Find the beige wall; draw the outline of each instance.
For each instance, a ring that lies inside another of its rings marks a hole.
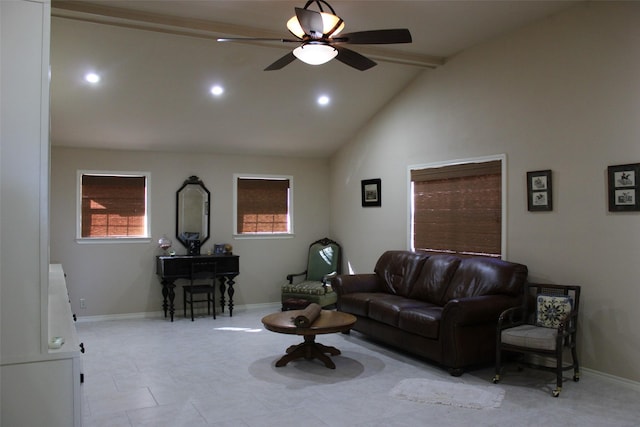
[[[162,302],[161,288],[155,273],[155,257],[159,252],[157,241],[164,234],[171,238],[178,254],[187,252],[175,238],[175,192],[190,175],[199,175],[211,193],[211,239],[204,244],[205,250],[214,243],[229,242],[240,257],[240,273],[236,281],[235,303],[239,305],[275,302],[280,300],[279,285],[285,281],[286,274],[304,270],[308,246],[312,241],[328,235],[329,219],[326,207],[328,203],[328,164],[327,160],[195,154],[84,150],[54,147],[52,151],[51,172],[51,262],[62,264],[67,274],[67,281],[74,311],[80,316],[108,315],[160,311]],[[94,244],[80,244],[76,242],[76,174],[78,169],[150,172],[150,215],[152,239],[149,243]],[[294,239],[234,240],[232,234],[233,223],[232,186],[234,173],[247,173],[292,175],[294,188]],[[79,298],[86,299],[86,309],[79,309]],[[178,291],[177,300],[181,308],[181,295]]]
[[[595,2],[577,6],[566,12],[464,52],[439,69],[426,72],[350,143],[335,155],[331,163],[331,230],[341,239],[350,268],[357,272],[371,272],[378,256],[386,249],[407,248],[408,192],[407,165],[506,153],[508,176],[507,205],[507,259],[528,264],[531,280],[583,285],[579,351],[584,367],[640,382],[640,337],[638,333],[640,290],[640,213],[608,213],[606,166],[640,162],[640,57],[637,53],[640,36],[640,3]],[[552,212],[527,212],[525,172],[542,169],[553,170],[554,198]],[[382,208],[360,208],[360,180],[370,178],[382,178]]]

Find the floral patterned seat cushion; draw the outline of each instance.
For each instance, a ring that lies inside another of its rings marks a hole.
[[[282,293],[286,294],[287,293],[303,294],[316,295],[323,295],[332,291],[330,283],[323,287],[323,283],[319,281],[303,281],[296,284],[286,284],[282,285]]]
[[[568,296],[560,296],[538,295],[536,305],[536,326],[539,326],[549,328],[557,328],[563,319],[572,311],[573,299]]]

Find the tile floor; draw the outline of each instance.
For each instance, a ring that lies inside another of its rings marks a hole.
[[[389,396],[390,390],[404,378],[422,378],[490,386],[494,371],[490,368],[471,372],[457,378],[423,361],[374,343],[357,332],[318,336],[318,342],[338,347],[343,353],[333,358],[337,367],[332,371],[317,361],[299,360],[277,369],[274,364],[287,347],[300,341],[298,336],[278,334],[265,330],[260,321],[263,316],[280,308],[275,306],[258,308],[237,308],[231,319],[226,312],[217,318],[199,317],[193,322],[178,315],[173,323],[160,318],[96,321],[80,321],[76,326],[87,351],[83,357],[85,380],[83,387],[83,420],[86,427],[109,426],[213,426],[256,427],[385,426],[638,426],[640,422],[640,390],[583,371],[581,382],[567,381],[559,398],[552,398],[550,392],[554,384],[554,374],[537,370],[518,371],[509,366],[499,386],[506,391],[501,407],[492,409],[468,409],[436,404],[417,403]]]

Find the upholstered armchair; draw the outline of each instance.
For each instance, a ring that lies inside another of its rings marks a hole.
[[[306,305],[310,303],[316,303],[323,307],[335,305],[337,297],[330,284],[331,278],[341,273],[341,248],[338,243],[328,238],[324,238],[312,243],[309,247],[307,265],[305,271],[286,275],[287,282],[281,288],[282,311],[293,308],[304,308],[300,304]]]
[[[552,392],[553,397],[558,397],[562,389],[563,377],[563,371],[573,369],[573,381],[579,381],[579,366],[576,349],[576,341],[580,292],[580,286],[571,286],[528,283],[525,290],[525,299],[522,307],[509,308],[500,315],[497,328],[496,369],[493,382],[498,383],[501,379],[501,370],[503,351],[513,352],[522,355],[538,355],[538,360],[553,359],[553,366],[538,362],[534,362],[535,358],[528,356],[527,364],[554,371],[556,375],[556,387]],[[563,364],[563,354],[565,350],[570,351],[572,363]]]

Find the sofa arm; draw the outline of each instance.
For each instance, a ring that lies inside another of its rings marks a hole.
[[[450,300],[444,307],[441,319],[440,332],[440,337],[442,341],[442,363],[449,368],[452,375],[460,375],[464,366],[490,363],[495,359],[496,349],[496,324],[501,313],[509,307],[518,306],[521,302],[521,298],[504,295],[487,295]]]
[[[520,298],[503,295],[486,295],[482,296],[455,299],[451,300],[445,305],[442,316],[442,320],[443,324],[472,325],[486,323],[497,323],[500,314],[505,310],[512,307],[520,305]]]
[[[339,295],[362,292],[379,292],[383,290],[382,282],[376,274],[356,274],[354,275],[338,275],[332,279],[331,284],[334,291]]]

